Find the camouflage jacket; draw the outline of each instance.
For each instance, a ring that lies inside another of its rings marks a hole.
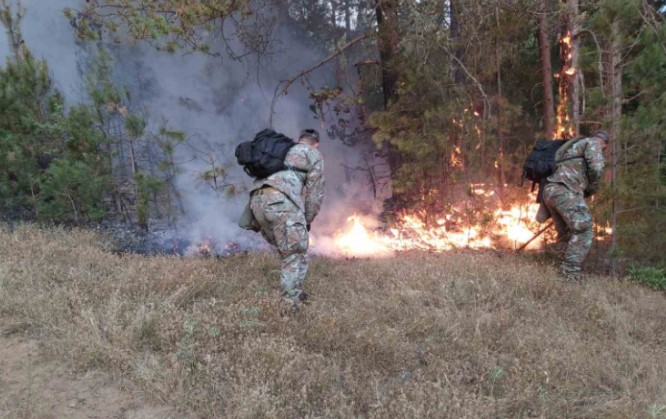
[[[602,149],[595,139],[591,138],[584,138],[572,143],[565,143],[557,152],[555,158],[556,162],[559,162],[555,171],[547,180],[552,183],[562,183],[569,189],[575,193],[583,194],[587,196],[592,195],[598,191],[603,174],[604,160]]]
[[[257,179],[252,186],[251,192],[267,185],[279,190],[290,198],[304,212],[306,223],[311,223],[319,212],[323,199],[325,186],[323,158],[319,150],[304,143],[299,143],[290,149],[285,158],[285,166],[299,170],[283,170],[263,179]]]

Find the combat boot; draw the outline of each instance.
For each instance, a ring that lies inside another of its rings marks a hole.
[[[298,295],[297,300],[302,304],[309,304],[310,302],[309,297],[307,293],[303,291],[301,291]]]

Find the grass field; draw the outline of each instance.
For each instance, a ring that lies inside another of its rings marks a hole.
[[[475,417],[666,418],[666,294],[632,283],[594,275],[581,285],[556,282],[553,262],[541,256],[465,252],[436,255],[417,253],[380,260],[313,259],[306,288],[313,302],[295,316],[284,315],[278,300],[278,260],[271,254],[239,255],[222,259],[115,255],[98,235],[85,231],[41,230],[30,226],[14,229],[0,228],[0,323],[5,334],[25,334],[37,342],[42,353],[63,360],[74,372],[104,371],[119,379],[132,381],[150,398],[199,417]]]

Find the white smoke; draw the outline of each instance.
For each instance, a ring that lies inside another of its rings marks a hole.
[[[80,76],[77,66],[78,60],[73,31],[69,21],[63,15],[63,8],[68,7],[75,7],[84,3],[80,0],[22,0],[26,14],[22,22],[21,28],[24,40],[36,57],[46,59],[54,76],[56,87],[68,97],[73,98],[79,96],[78,87]],[[10,53],[9,41],[3,30],[0,34],[0,62],[3,66]],[[16,10],[16,3],[12,0],[8,0],[9,4]]]
[[[245,190],[252,181],[235,163],[234,150],[237,144],[251,139],[254,133],[268,125],[270,106],[275,87],[281,81],[318,62],[325,54],[309,48],[292,35],[293,31],[278,29],[273,35],[277,38],[279,51],[259,68],[250,60],[241,62],[228,58],[219,38],[211,40],[212,51],[220,53],[222,58],[195,53],[167,54],[145,44],[124,44],[111,47],[117,79],[130,86],[133,95],[149,113],[152,129],[156,128],[159,121],[166,120],[169,126],[188,133],[187,144],[178,147],[176,159],[182,172],[176,181],[186,215],[179,220],[177,234],[194,241],[209,238],[220,244],[233,241],[247,244],[257,240],[257,235],[240,229],[236,222],[248,198]],[[368,174],[352,168],[365,165],[359,152],[326,137],[325,128],[309,107],[308,90],[297,81],[277,103],[273,117],[274,129],[292,137],[296,137],[302,128],[317,128],[322,134],[321,150],[326,162],[327,193],[323,211],[315,222],[313,233],[326,236],[361,206],[366,213],[376,210]],[[26,14],[22,22],[24,39],[33,54],[48,61],[57,87],[62,91],[70,104],[86,100],[81,85],[83,63],[95,46],[83,47],[76,42],[73,28],[62,12],[66,8],[78,9],[84,6],[83,0],[23,0]],[[231,184],[238,193],[227,193],[230,188],[223,187],[216,191],[201,181],[201,173],[212,168],[207,156],[226,169],[225,183]],[[313,86],[332,85],[332,71],[324,67],[308,78]],[[8,43],[4,32],[0,36],[0,63],[9,55]]]

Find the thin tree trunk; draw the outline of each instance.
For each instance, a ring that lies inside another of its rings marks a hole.
[[[579,42],[578,33],[580,28],[578,16],[579,13],[578,0],[568,0],[572,39],[571,44],[571,66],[575,71],[572,77],[571,82],[572,119],[574,132],[574,139],[580,135],[580,106],[581,102],[580,97],[580,73],[578,64],[579,60]]]
[[[620,34],[619,23],[616,19],[611,25],[612,35],[609,54],[610,58],[609,68],[610,72],[610,80],[611,108],[610,112],[611,122],[610,130],[611,168],[612,206],[611,222],[612,232],[611,240],[612,252],[617,248],[617,216],[620,211],[619,204],[617,200],[618,164],[618,155],[619,149],[618,140],[620,129],[620,122],[622,114],[622,56],[620,48]],[[617,259],[613,258],[612,266],[613,274],[617,274]]]
[[[540,55],[542,77],[543,99],[543,123],[546,139],[555,139],[554,114],[554,101],[552,69],[550,43],[548,35],[548,26],[546,16],[545,0],[538,0],[538,13],[537,17],[538,29],[538,39]]]
[[[351,36],[351,13],[349,0],[345,0],[344,2],[345,24],[345,35],[347,40],[349,40]]]
[[[395,102],[397,98],[397,86],[399,75],[396,61],[399,41],[398,28],[398,10],[399,0],[380,0],[375,7],[378,30],[378,42],[384,99],[384,106],[387,110],[391,103]],[[391,173],[391,179],[395,177],[402,163],[402,159],[399,151],[393,146],[389,144],[387,148],[388,159]],[[394,194],[392,198],[399,203],[402,199]]]
[[[462,69],[459,63],[462,62],[463,54],[463,50],[460,46],[460,3],[456,0],[450,0],[449,3],[450,29],[450,38],[453,45],[453,53],[459,62],[453,63],[452,61],[453,71],[453,80],[455,84],[460,85],[464,84],[465,77]]]
[[[137,221],[140,228],[146,231],[148,230],[147,219],[141,215],[144,211],[140,208],[141,202],[141,192],[139,189],[139,185],[137,181],[137,174],[138,168],[137,168],[135,152],[134,145],[134,140],[129,140],[130,151],[131,167],[134,186],[135,192],[135,208],[137,215]]]
[[[578,43],[576,33],[577,29],[578,5],[578,0],[561,0],[567,6],[562,17],[562,22],[560,42],[560,58],[562,66],[559,76],[559,101],[557,114],[558,124],[558,136],[561,138],[569,138],[576,137],[579,132],[580,110],[579,89],[577,81]]]
[[[499,28],[500,24],[499,19],[499,6],[497,6],[495,12],[497,30],[496,31],[497,35],[495,43],[496,87],[497,85],[497,129],[498,151],[498,163],[497,170],[500,198],[503,198],[504,186],[506,182],[504,167],[504,156],[505,152],[504,147],[504,140],[502,107],[504,102],[502,90],[501,69],[501,57],[500,50],[501,46],[499,40]]]
[[[396,67],[395,59],[398,47],[398,17],[397,12],[398,4],[398,0],[386,0],[378,2],[376,9],[376,18],[378,26],[378,43],[382,76],[382,84],[384,96],[384,105],[386,107],[397,98],[397,88],[398,74]]]

